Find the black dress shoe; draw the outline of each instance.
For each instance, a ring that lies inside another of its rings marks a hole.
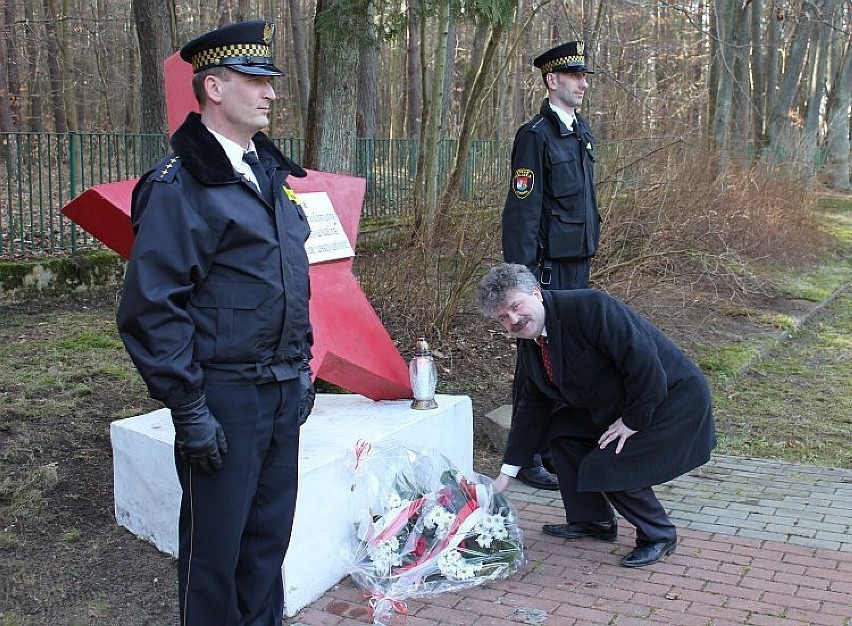
[[[601,541],[612,542],[617,539],[617,524],[615,519],[602,522],[577,522],[565,524],[549,525],[545,525],[541,528],[545,534],[571,540],[575,539],[588,538],[595,539]]]
[[[622,559],[621,563],[626,567],[630,567],[634,568],[648,566],[659,562],[663,560],[670,554],[675,551],[677,544],[677,539],[673,539],[655,542],[647,541],[638,541],[636,548]]]
[[[539,489],[555,491],[559,489],[558,481],[556,477],[550,473],[540,465],[531,467],[522,467],[517,474],[516,478],[522,482],[532,487]]]

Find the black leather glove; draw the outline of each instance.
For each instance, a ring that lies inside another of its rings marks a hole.
[[[193,467],[206,474],[212,474],[222,469],[222,456],[227,452],[228,448],[223,428],[210,411],[207,405],[206,396],[202,396],[188,405],[171,409],[172,418],[176,433],[175,441],[182,457]]]
[[[299,412],[299,424],[300,426],[306,422],[313,408],[315,400],[315,391],[312,379],[312,372],[308,361],[303,359],[300,369],[300,384],[301,390]]]

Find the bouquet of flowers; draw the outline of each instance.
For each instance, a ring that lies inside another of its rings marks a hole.
[[[507,577],[519,569],[525,561],[522,530],[518,527],[516,510],[501,494],[494,491],[492,481],[478,474],[473,481],[464,476],[442,455],[432,452],[416,452],[400,446],[388,446],[371,452],[356,467],[355,491],[360,493],[362,501],[356,533],[358,540],[349,573],[355,582],[364,589],[373,610],[374,624],[384,625],[397,613],[406,613],[405,598],[426,597],[445,591],[454,591]]]

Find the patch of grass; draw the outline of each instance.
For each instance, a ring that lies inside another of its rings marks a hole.
[[[107,332],[87,332],[79,333],[69,336],[53,343],[55,349],[59,352],[65,351],[74,352],[83,352],[93,350],[100,350],[123,349],[123,345],[114,330]]]
[[[22,542],[10,532],[8,530],[0,529],[0,550],[11,550],[21,546]]]
[[[106,383],[117,392],[144,402],[147,392],[124,349],[115,327],[112,311],[99,312],[67,310],[47,316],[34,315],[29,318],[16,318],[18,324],[0,327],[0,380],[4,381],[0,394],[0,404],[4,409],[0,418],[0,428],[17,426],[22,437],[21,424],[51,424],[91,403]],[[41,435],[35,430],[31,435],[37,440]]]
[[[714,394],[717,410],[717,426],[720,442],[719,451],[726,454],[762,458],[774,458],[794,462],[836,467],[852,468],[852,450],[847,442],[852,429],[852,332],[852,294],[843,294],[824,311],[820,318],[805,327],[793,343],[780,347],[756,365],[740,379],[732,390],[718,391]]]
[[[820,196],[818,199],[818,206],[826,210],[834,212],[840,212],[847,211],[852,213],[852,196]]]
[[[820,264],[805,272],[790,272],[789,268],[777,269],[772,272],[776,284],[784,291],[797,298],[819,303],[829,296],[840,286],[852,282],[852,259],[849,252],[852,247],[852,198],[824,197],[819,199],[818,206],[822,214],[823,223],[827,231],[834,239],[834,244]]]
[[[70,618],[69,626],[88,626],[93,623],[93,620],[99,620],[107,617],[113,612],[113,604],[107,600],[97,599],[88,602],[81,608],[84,615],[75,615]]]
[[[49,463],[41,466],[21,476],[5,476],[0,483],[0,502],[4,503],[6,510],[15,518],[23,518],[36,516],[43,512],[47,503],[46,494],[52,490],[59,480],[57,463]]]
[[[780,288],[792,297],[813,302],[821,302],[830,296],[839,286],[852,281],[852,259],[843,259],[833,263],[820,266],[807,273],[791,276],[787,273],[782,274],[779,283]]]
[[[791,330],[795,329],[797,321],[795,318],[789,315],[780,313],[769,313],[763,312],[744,306],[728,306],[720,308],[720,313],[728,317],[734,318],[739,317],[748,318],[755,321],[760,324],[782,330]]]
[[[709,377],[716,377],[727,380],[736,378],[743,367],[759,355],[759,343],[755,341],[747,341],[728,345],[698,345],[694,348],[698,364]]]
[[[14,613],[5,613],[0,616],[0,626],[31,626],[35,624],[27,618]]]
[[[48,512],[52,494],[70,455],[108,431],[108,421],[117,417],[116,410],[102,408],[115,405],[113,398],[125,399],[128,414],[138,414],[147,400],[147,393],[119,339],[109,307],[99,311],[86,310],[78,306],[65,309],[60,307],[7,317],[0,327],[0,431],[4,435],[0,451],[0,463],[11,469],[0,478],[0,506],[10,519],[39,518]],[[104,410],[108,411],[103,420],[90,418]],[[15,539],[18,531],[10,531],[9,541]],[[89,415],[89,419],[79,420],[80,415]]]

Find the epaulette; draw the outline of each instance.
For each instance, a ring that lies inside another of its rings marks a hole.
[[[182,162],[179,156],[175,155],[171,155],[161,161],[152,171],[148,179],[150,181],[171,183],[181,166]]]
[[[535,133],[539,132],[545,127],[541,127],[542,123],[547,121],[545,117],[539,113],[537,114],[527,123],[526,128],[527,131]]]

